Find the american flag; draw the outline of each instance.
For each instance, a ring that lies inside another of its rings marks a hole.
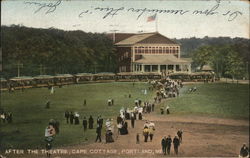
[[[150,16],[147,18],[147,22],[150,22],[155,20],[156,19],[156,15],[158,14],[153,14],[155,15]]]

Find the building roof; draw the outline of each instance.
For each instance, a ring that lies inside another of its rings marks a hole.
[[[19,77],[14,77],[9,80],[14,81],[28,80],[33,80],[33,77],[29,76],[21,76]]]
[[[139,43],[148,43],[153,44],[151,43],[164,44],[179,44],[166,37],[157,32],[152,32],[154,33],[148,33],[136,34],[129,37],[115,44],[116,45],[133,45]]]
[[[204,71],[213,71],[213,69],[208,65],[204,65],[201,70]]]
[[[115,42],[114,43],[120,42],[121,41],[134,35],[136,34],[134,33],[115,33]],[[113,40],[113,33],[108,33],[107,36],[109,39]]]
[[[162,65],[173,64],[189,64],[192,62],[182,59],[183,58],[178,58],[173,55],[143,55],[141,59],[135,61],[134,63],[144,64],[149,65],[158,65],[158,64]]]
[[[49,79],[54,78],[54,76],[46,75],[38,75],[40,76],[35,76],[34,79]]]

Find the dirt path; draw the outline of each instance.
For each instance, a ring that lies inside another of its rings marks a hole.
[[[115,133],[115,142],[106,144],[103,136],[103,143],[94,143],[94,139],[89,145],[79,145],[63,148],[67,153],[53,154],[53,157],[61,158],[76,157],[148,157],[164,157],[161,152],[161,138],[170,134],[172,138],[175,136],[178,129],[182,129],[184,131],[183,136],[183,142],[180,146],[179,151],[179,156],[184,157],[237,157],[243,142],[248,143],[249,133],[249,124],[248,120],[237,120],[222,118],[218,118],[195,116],[175,116],[174,114],[166,116],[167,115],[146,114],[143,120],[137,120],[136,123],[135,128],[131,128],[129,119],[128,121],[129,135],[117,136]],[[145,120],[150,120],[155,122],[156,129],[154,137],[152,142],[143,142],[142,129]],[[23,156],[26,157],[45,157],[44,153],[36,155],[31,154]],[[136,133],[140,133],[140,144],[136,144]],[[170,156],[175,156],[172,146]],[[15,157],[23,157],[22,155],[15,155]]]
[[[145,119],[151,120],[155,122],[156,129],[153,141],[146,143],[142,141],[143,138],[141,134],[143,125],[146,121],[136,121],[136,128],[133,129],[129,126],[129,134],[125,136],[119,136],[117,140],[113,143],[109,144],[98,143],[94,143],[84,146],[75,146],[75,148],[91,150],[92,149],[117,149],[121,157],[122,156],[140,156],[155,157],[162,156],[162,154],[156,152],[161,149],[161,140],[163,136],[167,136],[169,133],[173,137],[176,133],[178,129],[183,129],[184,132],[183,137],[183,142],[180,147],[179,156],[199,156],[220,157],[237,156],[242,143],[248,141],[249,129],[248,121],[243,120],[221,119],[212,118],[206,117],[186,117],[175,116],[163,117],[152,115],[146,115]],[[141,144],[136,144],[135,139],[136,133],[140,133]],[[107,155],[102,153],[103,154],[88,154],[88,156],[103,156]],[[153,153],[143,153],[143,149],[151,149],[146,152],[155,152]],[[173,149],[171,149],[171,155],[174,156]],[[138,149],[136,150],[130,150],[128,149]],[[108,156],[113,156],[109,153]],[[123,151],[127,149],[127,151]]]

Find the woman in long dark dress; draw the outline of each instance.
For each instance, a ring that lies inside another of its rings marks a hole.
[[[90,114],[89,121],[89,129],[93,129],[93,125],[94,121],[91,115]]]

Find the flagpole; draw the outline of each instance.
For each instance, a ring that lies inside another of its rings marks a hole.
[[[156,32],[158,32],[158,17],[156,13]]]

